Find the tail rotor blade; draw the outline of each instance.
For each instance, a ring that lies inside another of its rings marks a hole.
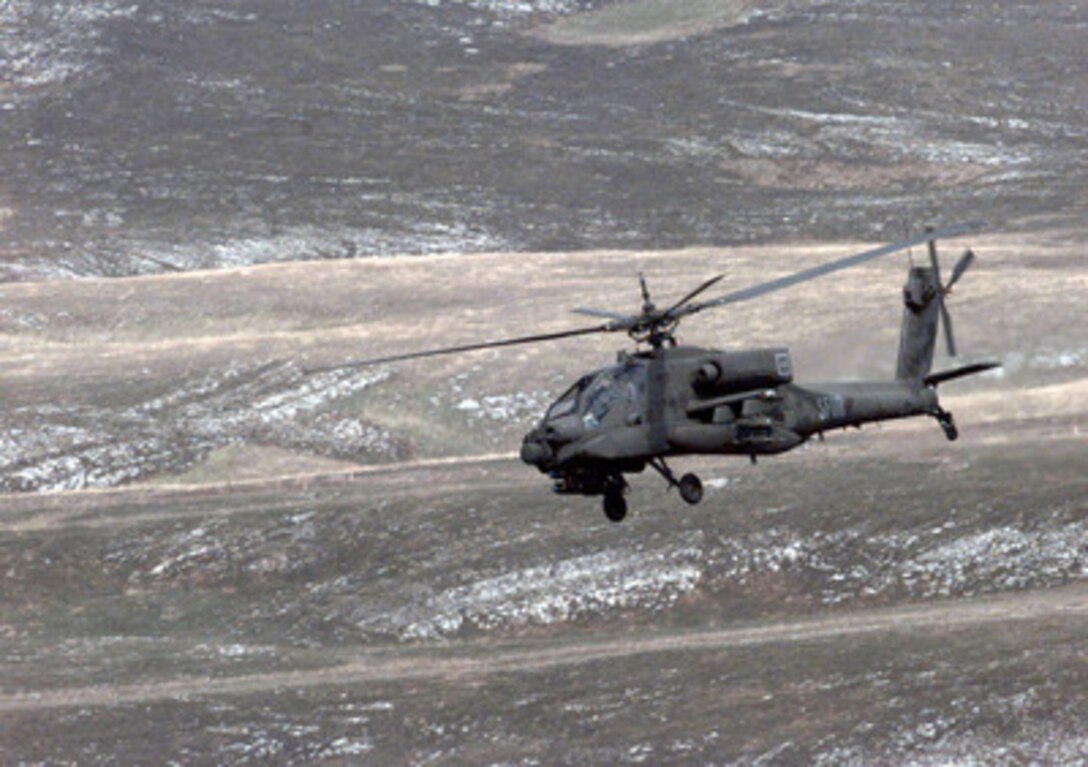
[[[927,243],[929,256],[936,283],[939,287],[943,285],[941,280],[939,262],[936,243],[936,239],[930,239]],[[932,227],[928,227],[926,232],[932,231]]]
[[[941,318],[948,354],[953,357],[957,354],[954,338],[953,327],[950,313],[947,308],[943,294],[939,299],[939,306]]]
[[[954,266],[947,285],[940,284],[939,273],[935,273],[939,290],[939,305],[942,324],[949,356],[956,356],[956,348],[952,321],[951,316],[946,304],[946,297],[956,283],[970,267],[976,258],[972,250],[967,249]],[[934,259],[934,266],[936,271],[936,263]]]
[[[975,260],[975,256],[972,250],[968,249],[963,254],[954,267],[948,283],[945,287],[946,291],[950,290],[955,283],[959,280],[972,264]]]

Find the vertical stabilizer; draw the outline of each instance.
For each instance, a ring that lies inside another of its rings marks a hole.
[[[896,378],[902,380],[920,382],[930,373],[935,347],[939,314],[938,285],[934,269],[927,267],[911,267],[904,289],[904,310],[901,331]]]

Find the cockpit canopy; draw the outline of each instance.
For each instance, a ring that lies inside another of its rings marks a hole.
[[[593,430],[610,418],[610,414],[619,413],[621,418],[628,418],[633,415],[641,415],[645,400],[646,378],[646,367],[638,364],[627,364],[601,369],[581,378],[553,403],[546,413],[545,420],[550,421],[576,414],[586,430]]]

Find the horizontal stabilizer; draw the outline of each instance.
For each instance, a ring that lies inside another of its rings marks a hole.
[[[944,382],[979,373],[1002,366],[999,362],[984,362],[964,366],[949,370],[928,375],[923,380],[927,386],[936,386]]]

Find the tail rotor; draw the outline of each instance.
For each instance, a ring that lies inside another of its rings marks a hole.
[[[940,313],[941,323],[949,356],[957,356],[957,350],[954,337],[952,320],[945,301],[947,295],[951,293],[953,287],[974,262],[975,256],[972,250],[966,250],[954,266],[950,277],[947,283],[942,283],[936,243],[932,238],[928,243],[928,249],[932,268],[937,287],[937,296]]]

